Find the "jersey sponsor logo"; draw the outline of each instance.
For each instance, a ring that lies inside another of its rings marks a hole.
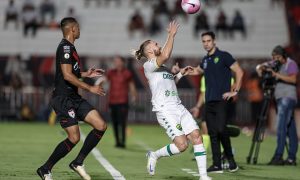
[[[217,64],[219,61],[219,57],[215,57],[214,59],[214,63]]]
[[[171,74],[167,73],[163,73],[163,79],[167,79],[174,80],[174,76]]]
[[[170,96],[170,91],[168,90],[165,91],[165,95],[166,97]]]
[[[65,52],[64,57],[65,59],[69,59],[70,58],[70,54],[66,53]]]
[[[178,93],[176,91],[172,91],[167,90],[166,89],[165,94],[166,97],[173,96],[178,96]]]
[[[70,46],[63,46],[63,49],[64,53],[70,53]]]
[[[75,113],[73,109],[70,109],[68,112],[69,116],[73,118],[75,118]]]

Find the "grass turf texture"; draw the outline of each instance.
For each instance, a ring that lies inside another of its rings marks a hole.
[[[192,160],[193,156],[191,152],[191,148],[179,156],[174,156],[170,158],[163,158],[158,161],[156,173],[154,177],[150,177],[146,171],[145,145],[155,150],[171,142],[160,126],[135,125],[131,125],[128,130],[127,149],[118,149],[114,147],[114,138],[110,127],[97,147],[108,161],[128,180],[141,180],[145,179],[158,180],[166,179],[179,180],[195,180],[199,178],[193,176],[182,170],[182,168],[188,169],[197,172],[196,162]],[[56,145],[66,137],[64,132],[59,125],[52,127],[45,124],[0,123],[0,180],[35,180],[39,179],[35,172],[37,168],[49,157]],[[235,150],[235,157],[240,169],[238,172],[234,173],[225,172],[224,174],[209,174],[214,180],[223,179],[230,180],[228,179],[236,180],[240,179],[245,180],[261,179],[262,180],[288,180],[299,179],[300,175],[299,166],[267,166],[266,164],[272,157],[276,143],[274,137],[267,137],[261,145],[259,157],[258,161],[258,165],[247,165],[246,160],[251,142],[251,138],[243,135],[232,139],[232,143]],[[81,141],[74,149],[53,168],[53,178],[61,180],[79,180],[78,175],[72,172],[68,167],[69,162],[76,156],[82,145]],[[113,179],[109,173],[102,167],[91,153],[85,161],[86,168],[94,180],[104,180]],[[85,134],[89,133],[91,127],[87,125],[80,125],[82,130]],[[209,150],[208,155],[208,166],[211,165],[211,154]],[[144,147],[140,146],[144,143]]]

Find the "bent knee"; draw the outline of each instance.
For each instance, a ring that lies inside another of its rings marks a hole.
[[[176,146],[180,152],[184,152],[188,147],[188,143],[186,142],[179,142],[181,143],[177,143]]]
[[[97,123],[97,124],[94,128],[100,131],[106,131],[107,127],[107,123],[103,121],[100,121],[100,123]]]
[[[80,135],[70,135],[72,136],[68,136],[68,138],[73,144],[77,144],[80,140]]]

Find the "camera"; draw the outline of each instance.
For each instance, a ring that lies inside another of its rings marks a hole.
[[[270,64],[263,66],[262,71],[262,84],[263,90],[269,90],[274,89],[275,86],[277,81],[276,80],[272,75],[272,72],[269,70],[274,70],[272,71],[277,72],[279,71],[282,64],[281,63],[279,60],[275,60]]]

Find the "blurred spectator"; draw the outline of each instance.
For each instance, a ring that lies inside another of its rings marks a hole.
[[[24,36],[25,38],[28,34],[28,30],[32,29],[32,36],[34,37],[36,36],[36,32],[39,25],[38,24],[38,17],[36,11],[34,7],[26,8],[25,8],[22,15],[23,25],[23,30]]]
[[[55,5],[53,1],[54,0],[43,0],[43,1],[40,5],[40,13],[42,20],[42,24],[45,24],[46,22],[46,15],[49,14],[50,14],[51,17],[49,18],[54,19],[56,11]]]
[[[116,146],[120,148],[125,148],[126,136],[126,130],[128,114],[128,107],[129,105],[128,94],[130,91],[131,99],[131,104],[135,103],[137,95],[136,88],[133,79],[133,74],[126,68],[125,64],[125,60],[119,56],[114,57],[114,68],[109,70],[107,74],[107,79],[110,83],[109,96],[109,105],[111,112],[111,118],[113,126]]]
[[[101,5],[101,4],[104,0],[93,0],[94,1],[95,1],[98,7],[102,6]],[[89,7],[90,5],[90,3],[92,0],[86,0],[85,1],[85,7]],[[121,0],[113,0],[115,1],[117,6],[120,6],[121,4]],[[114,1],[112,0],[105,0],[105,1],[105,5],[108,6],[111,1]]]
[[[34,9],[35,7],[34,2],[33,4],[33,0],[25,0],[22,7],[22,11],[25,11],[27,9]]]
[[[4,29],[6,29],[8,24],[8,22],[13,21],[15,23],[15,27],[17,30],[18,26],[18,10],[16,6],[15,5],[14,0],[10,0],[9,3],[9,4],[6,8],[5,21],[4,25]]]
[[[19,74],[14,72],[14,73],[11,74],[10,82],[10,86],[15,90],[20,90],[23,86],[22,80],[21,79],[19,75]]]
[[[130,19],[129,25],[128,28],[129,34],[131,38],[132,36],[134,31],[141,31],[143,34],[144,35],[146,34],[146,30],[143,17],[142,16],[139,11],[140,10],[136,10],[135,12]]]
[[[169,19],[170,17],[170,11],[168,7],[168,5],[165,0],[159,0],[157,4],[154,5],[154,12],[159,14],[160,15],[165,14]]]
[[[197,15],[195,19],[194,32],[194,36],[197,37],[198,37],[199,33],[199,31],[203,30],[208,31],[209,31],[210,28],[208,23],[208,19],[205,11],[201,11],[201,13]]]
[[[55,30],[60,28],[60,27],[59,23],[54,19],[56,18],[52,18],[48,24],[47,25],[50,30]]]
[[[155,13],[153,13],[151,17],[151,20],[149,26],[149,32],[151,36],[153,36],[160,32],[161,32],[162,28],[162,26],[160,22],[157,14]]]
[[[188,20],[187,14],[182,10],[181,3],[182,0],[176,0],[176,2],[174,8],[172,12],[172,17],[176,17],[176,15],[180,15],[183,16],[183,17],[185,20],[186,23]]]
[[[80,24],[80,18],[76,12],[74,7],[69,7],[67,11],[67,12],[66,16],[68,17],[72,17],[76,19],[78,23],[79,22]]]
[[[228,32],[227,16],[226,16],[225,12],[221,9],[220,8],[219,13],[217,17],[216,30],[217,37],[219,35],[219,31],[223,32],[224,37],[227,38]]]
[[[148,5],[154,1],[152,0],[130,0],[130,6],[135,5],[136,2],[139,1],[143,3],[144,4]]]
[[[238,9],[237,11],[236,9],[232,24],[230,30],[230,34],[231,38],[234,38],[234,35],[235,31],[239,31],[241,32],[243,37],[245,38],[247,37],[245,25],[244,18]]]

